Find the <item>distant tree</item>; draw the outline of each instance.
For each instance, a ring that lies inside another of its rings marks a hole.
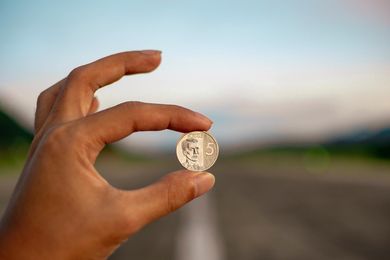
[[[10,116],[0,109],[0,150],[10,149],[14,146],[25,145],[30,143],[33,137],[32,133],[31,133],[22,127]]]

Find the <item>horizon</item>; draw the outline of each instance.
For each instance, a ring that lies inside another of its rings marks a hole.
[[[268,149],[291,148],[308,148],[323,147],[340,141],[345,142],[354,141],[361,141],[367,138],[371,138],[384,131],[390,130],[390,123],[381,121],[382,122],[374,122],[374,124],[364,125],[357,127],[334,133],[331,135],[317,139],[289,137],[276,138],[267,140],[261,139],[253,139],[249,142],[230,145],[223,144],[223,150],[222,155],[234,155],[261,150],[267,151]],[[171,137],[162,146],[161,143],[159,149],[149,149],[144,147],[138,151],[134,151],[136,147],[125,142],[117,142],[112,144],[116,147],[127,152],[128,154],[141,155],[161,156],[169,154],[173,154],[176,152],[172,138],[175,134],[179,139],[184,134],[175,132],[169,134],[169,130],[159,132],[159,136],[167,136]],[[22,119],[26,114],[18,114],[18,111],[12,110],[12,106],[8,106],[1,102],[0,103],[0,112],[4,113],[17,123],[20,127],[34,135],[32,127],[28,125],[28,122]],[[157,132],[143,132],[149,137]]]

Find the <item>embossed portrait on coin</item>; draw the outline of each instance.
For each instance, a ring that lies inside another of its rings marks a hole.
[[[204,157],[200,154],[200,150],[202,146],[201,141],[195,138],[186,138],[182,143],[182,150],[184,157],[185,155],[186,161],[185,160],[184,165],[187,169],[194,170],[199,170],[200,167],[203,166],[203,162],[202,157]]]

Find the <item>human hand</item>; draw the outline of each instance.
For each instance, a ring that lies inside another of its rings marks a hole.
[[[126,239],[147,224],[175,210],[191,200],[207,192],[214,184],[214,176],[208,173],[195,173],[183,170],[169,174],[155,183],[140,189],[127,191],[114,188],[94,169],[94,162],[105,145],[121,139],[137,131],[153,131],[167,129],[184,132],[210,129],[212,121],[200,114],[178,106],[127,102],[96,113],[98,103],[93,93],[99,88],[119,80],[124,75],[149,72],[153,70],[159,65],[161,58],[160,51],[135,51],[112,55],[73,70],[67,77],[43,92],[38,98],[35,122],[35,134],[23,172],[16,186],[0,226],[0,259],[105,259]]]

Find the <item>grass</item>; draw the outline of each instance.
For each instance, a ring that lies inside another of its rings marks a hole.
[[[11,149],[12,148],[4,149],[0,150],[0,174],[4,174],[6,172],[17,172],[21,170],[25,162],[27,156],[28,150],[28,145],[20,145]]]

